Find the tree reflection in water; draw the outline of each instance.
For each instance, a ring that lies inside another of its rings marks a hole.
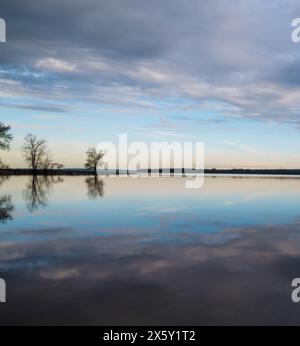
[[[2,184],[10,179],[10,176],[2,175],[0,175],[0,186],[1,188]]]
[[[9,195],[2,195],[4,196],[0,196],[0,223],[5,223],[8,221],[13,219],[13,218],[12,214],[14,210],[14,206],[11,201],[11,196]]]
[[[103,180],[100,179],[99,180],[97,175],[96,175],[92,177],[88,177],[86,180],[87,188],[88,188],[88,192],[87,194],[90,199],[95,199],[99,197],[103,197],[104,195],[104,184]]]
[[[5,223],[8,221],[12,220],[13,218],[12,214],[15,208],[13,204],[12,205],[12,200],[11,195],[5,195],[0,195],[0,223]],[[5,182],[9,180],[10,178],[10,176],[0,176],[0,186]]]
[[[31,212],[37,211],[41,207],[46,207],[48,203],[48,198],[52,190],[54,184],[62,183],[64,181],[62,177],[58,176],[36,175],[32,175],[29,180],[26,186],[23,194],[28,211]]]

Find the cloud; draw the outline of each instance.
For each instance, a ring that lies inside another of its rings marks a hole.
[[[21,109],[25,110],[42,111],[58,113],[63,113],[68,112],[69,109],[66,106],[62,105],[53,105],[47,104],[31,105],[16,103],[12,103],[0,102],[0,107],[8,108]]]
[[[46,58],[48,59],[43,59],[39,61],[36,63],[36,67],[39,68],[43,69],[56,71],[61,72],[68,72],[75,71],[77,67],[75,64],[70,63],[66,61],[61,60],[52,58]]]
[[[0,62],[2,68],[0,72],[1,96],[16,95],[58,100],[73,100],[90,103],[124,106],[136,109],[167,110],[175,99],[181,99],[180,104],[175,104],[180,109],[196,105],[200,107],[208,104],[224,117],[282,122],[299,126],[300,96],[300,80],[297,72],[300,65],[300,48],[291,41],[291,20],[300,13],[300,6],[296,0],[270,1],[247,0],[242,2],[214,0],[208,2],[173,0],[158,1],[116,0],[112,2],[91,0],[83,2],[79,0],[69,1],[45,0],[42,7],[36,6],[36,1],[29,0],[25,3],[15,0],[3,0],[2,7],[9,25],[8,42],[1,51]]]
[[[185,232],[180,234],[173,232],[160,232],[157,238],[153,233],[141,230],[134,236],[123,229],[118,236],[107,236],[61,239],[49,241],[13,242],[0,244],[2,264],[2,269],[9,275],[10,283],[14,289],[14,298],[6,310],[0,310],[0,316],[6,324],[81,324],[110,325],[113,321],[122,325],[126,324],[206,324],[239,325],[264,323],[270,325],[299,324],[300,310],[290,300],[291,289],[290,284],[292,279],[299,275],[299,223],[296,219],[294,223],[288,224],[225,229],[220,232]],[[32,307],[37,298],[39,303]],[[167,242],[163,235],[168,234]]]
[[[68,269],[56,270],[43,271],[39,274],[45,279],[54,280],[64,280],[76,277],[80,275],[80,274],[77,268],[66,268]]]

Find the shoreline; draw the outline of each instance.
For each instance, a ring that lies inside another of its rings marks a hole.
[[[204,169],[204,175],[259,175],[263,176],[267,175],[276,176],[300,176],[300,169]],[[69,175],[74,176],[91,176],[95,175],[95,172],[87,169],[78,169],[60,169],[42,170],[38,170],[34,172],[30,169],[0,169],[0,176],[26,175],[58,175],[65,176]],[[141,174],[145,174],[158,173],[161,175],[167,173],[167,169],[141,170],[135,172],[117,169],[116,171],[98,171],[97,175],[120,175]],[[196,171],[191,169],[170,169],[170,174],[174,175],[183,174],[181,175],[190,174],[195,174]]]

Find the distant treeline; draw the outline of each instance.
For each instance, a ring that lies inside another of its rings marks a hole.
[[[206,174],[239,174],[248,175],[246,174],[259,175],[300,175],[300,169],[218,169],[214,168],[212,169],[205,169],[204,172]]]
[[[300,177],[300,169],[218,169],[214,168],[212,169],[205,169],[203,174],[211,174],[220,175],[224,174],[233,175],[290,175],[294,176],[299,175]],[[193,169],[174,169],[172,168],[168,170],[166,169],[147,169],[136,171],[129,171],[118,169],[114,171],[110,170],[99,170],[97,174],[113,174],[122,175],[131,173],[147,173],[149,174],[154,173],[158,173],[162,175],[170,172],[170,174],[189,174],[197,172]],[[73,168],[68,169],[64,168],[62,169],[37,169],[35,173],[37,174],[50,175],[93,175],[95,174],[94,170],[88,169]],[[0,169],[0,175],[32,175],[32,169],[11,169]]]

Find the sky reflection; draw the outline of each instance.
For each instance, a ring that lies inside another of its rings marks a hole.
[[[165,179],[98,178],[98,183],[91,188],[92,181],[87,182],[86,178],[67,177],[58,184],[53,184],[47,197],[47,206],[33,210],[28,209],[21,186],[26,187],[30,178],[14,177],[2,184],[0,195],[10,195],[14,207],[12,220],[0,226],[0,276],[6,278],[9,288],[8,302],[0,311],[0,324],[119,324],[123,325],[152,324],[299,324],[300,308],[291,302],[291,280],[300,274],[300,245],[299,182],[295,179],[257,179],[207,178],[203,189],[195,191],[185,190],[182,179],[177,178]]]

